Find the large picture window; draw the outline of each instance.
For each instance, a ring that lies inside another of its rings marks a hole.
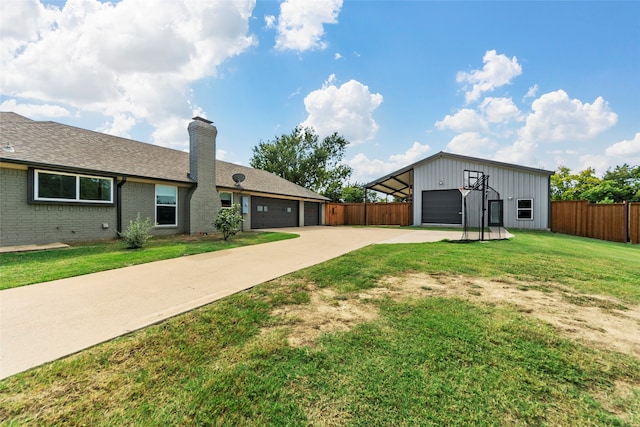
[[[177,226],[177,187],[173,186],[160,185],[156,185],[156,223],[159,226]]]
[[[66,202],[89,203],[101,203],[108,204],[113,203],[113,178],[74,174],[39,170],[34,170],[34,201]]]
[[[517,220],[533,220],[533,199],[517,199]]]

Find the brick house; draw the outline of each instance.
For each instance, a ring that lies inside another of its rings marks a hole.
[[[0,246],[113,239],[140,213],[142,218],[150,217],[156,224],[153,234],[196,234],[213,231],[212,223],[219,209],[238,203],[242,206],[245,230],[278,227],[291,227],[324,224],[323,205],[327,198],[265,171],[217,160],[215,156],[217,129],[209,120],[195,117],[188,126],[190,149],[189,153],[48,121],[35,121],[11,112],[0,112]]]

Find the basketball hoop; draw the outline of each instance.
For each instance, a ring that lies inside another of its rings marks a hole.
[[[461,192],[463,198],[466,198],[471,191],[472,191],[471,189],[467,189],[463,187],[459,187],[459,191]]]

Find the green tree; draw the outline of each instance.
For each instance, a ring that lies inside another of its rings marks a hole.
[[[346,203],[360,203],[364,202],[365,192],[364,184],[356,183],[350,184],[342,188],[341,196],[341,200]]]
[[[561,166],[555,174],[551,176],[551,196],[553,200],[587,200],[593,203],[620,203],[624,201],[640,201],[640,166],[633,167],[626,164],[607,170],[602,179],[596,178],[594,168],[588,168],[576,174],[572,173],[569,168]]]
[[[571,168],[560,166],[557,172],[551,176],[551,196],[552,200],[583,200],[583,193],[599,185],[601,180],[595,176],[595,170],[592,168],[588,168],[576,174],[571,173]]]
[[[250,163],[251,167],[268,171],[299,185],[324,195],[334,201],[339,201],[343,184],[352,173],[352,168],[342,163],[348,141],[335,133],[321,140],[312,128],[297,127],[289,134],[284,134],[271,141],[261,142],[253,149],[253,153]]]
[[[613,187],[617,189],[616,192],[612,198],[615,202],[630,201],[640,201],[640,165],[633,167],[625,163],[620,166],[616,166],[613,170],[609,169],[603,176],[603,181],[611,181]]]
[[[218,211],[218,214],[213,224],[217,230],[223,233],[223,240],[228,240],[228,238],[235,235],[241,230],[242,218],[241,209],[239,204],[235,204],[230,208],[223,208]]]

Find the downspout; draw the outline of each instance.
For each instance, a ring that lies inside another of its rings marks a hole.
[[[119,236],[122,231],[122,187],[127,181],[127,177],[123,175],[122,179],[117,182],[116,200],[117,206],[117,232]]]

